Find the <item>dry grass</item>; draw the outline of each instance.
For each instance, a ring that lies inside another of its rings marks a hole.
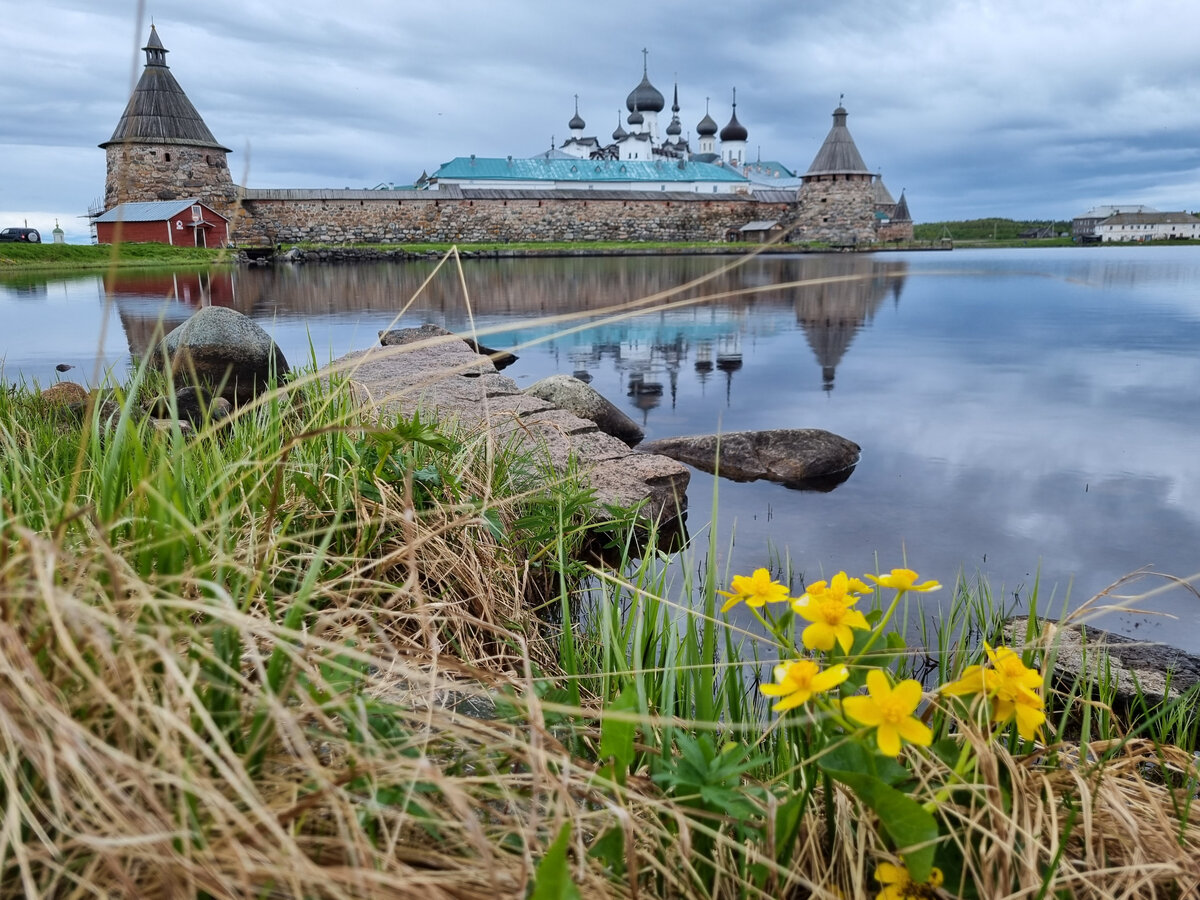
[[[355,467],[362,422],[328,395],[309,395],[258,420],[246,410],[228,436],[208,431],[191,443],[129,434],[151,449],[126,471],[111,456],[121,450],[82,427],[77,445],[53,460],[46,448],[62,442],[62,421],[18,422],[11,404],[0,411],[0,897],[498,898],[527,896],[548,846],[571,823],[569,872],[582,897],[870,897],[879,860],[895,858],[876,821],[851,792],[816,785],[794,838],[780,846],[788,773],[758,770],[744,780],[756,813],[747,818],[702,810],[649,777],[664,752],[651,739],[666,729],[703,732],[722,725],[651,712],[636,715],[640,751],[649,763],[617,781],[601,770],[603,691],[592,691],[598,672],[567,672],[554,633],[524,602],[529,591],[529,548],[513,525],[541,494],[469,439],[452,456],[459,492],[419,503],[411,476],[363,491]],[[1190,897],[1200,891],[1200,821],[1193,807],[1200,776],[1192,753],[1146,740],[1109,740],[1018,754],[966,731],[978,760],[974,780],[946,792],[951,767],[934,755],[909,752],[914,797],[934,803],[962,871],[947,871],[946,895],[976,897]],[[578,707],[563,702],[567,676],[587,676]],[[467,497],[483,498],[509,532],[505,540]]]

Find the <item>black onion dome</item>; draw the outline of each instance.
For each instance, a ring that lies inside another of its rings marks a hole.
[[[627,122],[632,125],[639,125],[644,124],[644,117],[638,109],[634,109],[627,118]]]
[[[732,116],[729,122],[720,132],[720,138],[723,142],[728,141],[745,141],[748,137],[748,131],[738,120],[736,114],[736,106],[735,104]]]
[[[571,119],[568,124],[569,128],[573,130],[583,130],[586,126],[585,121],[576,113]]]
[[[681,124],[677,116],[674,116],[666,129],[666,134],[673,136],[679,136],[682,132]]]
[[[626,106],[630,112],[643,111],[660,113],[665,107],[665,97],[649,82],[645,59],[644,62],[643,79],[627,97]]]
[[[620,121],[620,112],[618,109],[618,124],[612,135],[614,141],[618,141],[625,138],[629,135],[624,129]]]
[[[697,134],[701,136],[711,136],[716,134],[718,130],[718,124],[712,119],[710,115],[706,113],[704,117],[696,127]]]

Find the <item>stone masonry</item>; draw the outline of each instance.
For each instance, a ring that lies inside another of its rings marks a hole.
[[[539,198],[533,190],[516,199],[441,198],[433,191],[418,199],[396,198],[385,192],[346,192],[362,196],[321,198],[247,199],[244,204],[245,217],[236,221],[235,243],[402,243],[407,242],[472,243],[607,241],[721,241],[728,232],[756,219],[791,219],[792,204],[758,202],[746,197],[711,199],[589,199],[583,191],[579,199]]]
[[[867,244],[876,240],[874,212],[875,208],[871,180],[843,179],[841,180],[817,180],[806,183],[800,189],[799,204],[796,214],[796,240],[819,241],[837,245]]]
[[[124,202],[147,202],[197,197],[225,216],[236,194],[224,152],[212,148],[173,144],[121,143],[106,146],[107,174],[105,196],[105,210]]]

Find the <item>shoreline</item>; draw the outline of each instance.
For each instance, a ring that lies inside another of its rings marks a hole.
[[[280,245],[275,248],[248,247],[217,249],[173,247],[155,244],[125,244],[117,254],[111,245],[0,245],[0,280],[8,273],[21,274],[148,268],[186,269],[230,265],[267,264],[274,261],[336,263],[438,260],[457,246],[461,259],[492,259],[683,256],[805,255],[814,254],[902,252],[947,252],[956,249],[1052,249],[1073,248],[1088,250],[1132,246],[1131,242],[1088,245],[1054,242],[961,240],[957,241],[921,241],[841,247],[820,245],[727,243],[711,244],[678,244],[674,243],[613,245],[608,243],[550,244],[545,246],[489,244],[327,245]],[[1137,244],[1144,247],[1195,245],[1195,241],[1162,241]]]

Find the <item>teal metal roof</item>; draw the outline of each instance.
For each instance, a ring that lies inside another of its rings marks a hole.
[[[781,162],[770,160],[762,160],[743,164],[752,171],[765,176],[783,178],[792,178],[796,177],[796,173],[785,166]]]
[[[677,160],[637,161],[533,158],[529,159],[480,158],[458,157],[442,165],[434,175],[438,179],[465,179],[498,181],[615,182],[713,182],[746,183],[747,179],[729,167],[708,163]]]

